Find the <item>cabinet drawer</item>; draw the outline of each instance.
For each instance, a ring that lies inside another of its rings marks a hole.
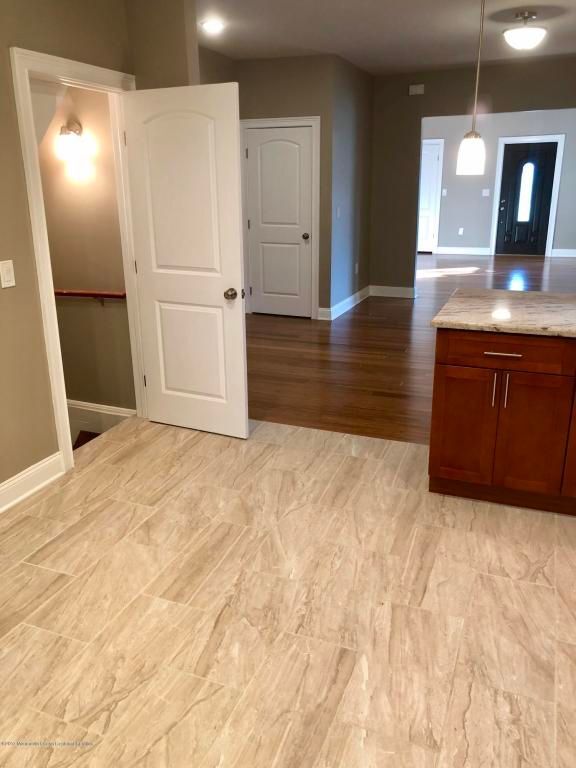
[[[510,370],[573,376],[576,375],[576,340],[553,337],[439,329],[437,337],[436,362],[444,364]]]

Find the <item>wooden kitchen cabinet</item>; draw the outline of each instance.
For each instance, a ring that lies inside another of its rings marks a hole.
[[[492,483],[495,444],[498,418],[499,376],[495,371],[480,368],[440,365],[436,367],[432,432],[435,437],[431,444],[430,471],[432,475],[443,478],[485,484]]]
[[[538,353],[538,338],[509,335],[502,340],[494,333],[442,330],[438,334],[430,449],[430,490],[447,494],[576,514],[576,411],[574,407],[576,340],[543,338],[542,357]]]
[[[562,493],[566,497],[576,499],[576,402],[572,412],[571,429],[569,439],[565,468]],[[573,503],[576,505],[576,501]]]
[[[560,494],[573,400],[574,379],[569,377],[519,372],[504,372],[497,432],[493,483],[500,487],[543,494]]]

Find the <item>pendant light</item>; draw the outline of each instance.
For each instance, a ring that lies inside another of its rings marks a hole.
[[[503,34],[506,41],[512,48],[519,50],[530,50],[536,47],[543,41],[548,31],[544,27],[533,26],[528,24],[537,18],[537,14],[532,11],[523,11],[516,14],[517,21],[522,22],[522,25],[510,28],[504,31]]]
[[[458,155],[456,173],[458,175],[483,175],[485,171],[486,150],[484,141],[476,129],[478,96],[483,38],[485,10],[485,0],[481,0],[481,8],[477,63],[472,125],[472,130],[465,135],[460,145]]]

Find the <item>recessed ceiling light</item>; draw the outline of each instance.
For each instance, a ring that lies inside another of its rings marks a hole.
[[[520,50],[530,50],[535,48],[543,41],[548,31],[544,27],[530,26],[529,22],[534,21],[538,15],[534,12],[524,11],[516,14],[516,18],[524,23],[522,25],[508,29],[503,32],[506,42],[515,49]]]
[[[220,19],[216,17],[211,17],[201,22],[200,25],[203,30],[206,34],[214,36],[219,34],[224,30],[225,26],[224,22]]]

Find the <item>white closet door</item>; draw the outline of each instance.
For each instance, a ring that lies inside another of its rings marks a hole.
[[[154,421],[241,437],[248,436],[245,322],[242,294],[243,276],[240,136],[237,84],[223,84],[130,92],[123,96],[126,123],[129,182],[138,283],[148,414]]]
[[[247,216],[250,223],[248,239],[251,295],[251,308],[253,312],[311,317],[312,311],[312,237],[316,235],[312,231],[312,127],[279,127],[275,128],[250,128],[246,130],[248,156],[246,160],[246,186]]]

